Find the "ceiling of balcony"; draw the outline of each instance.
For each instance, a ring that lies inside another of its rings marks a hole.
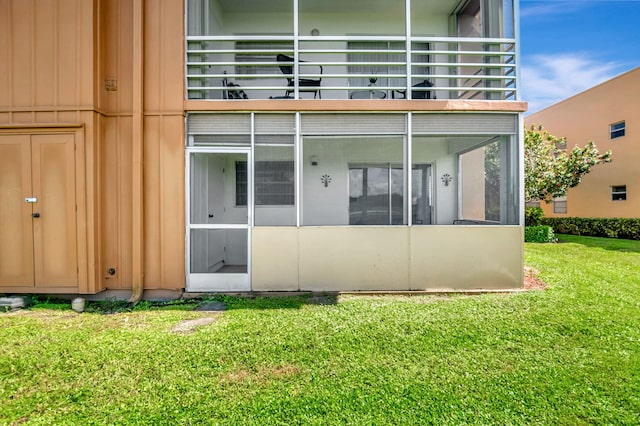
[[[313,0],[299,0],[299,8],[302,13],[330,13],[368,11],[375,11],[379,13],[398,13],[399,4],[403,8],[403,3],[396,0],[325,0],[321,1]],[[293,11],[293,0],[217,0],[225,12],[239,13],[244,12],[256,12]],[[460,0],[435,1],[413,0],[412,9],[421,13],[448,14]]]

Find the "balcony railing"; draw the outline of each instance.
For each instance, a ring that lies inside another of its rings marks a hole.
[[[514,39],[434,37],[412,37],[408,42],[406,37],[299,37],[295,41],[293,36],[188,36],[187,41],[187,98],[192,99],[222,100],[227,99],[451,99],[517,100],[517,59]]]

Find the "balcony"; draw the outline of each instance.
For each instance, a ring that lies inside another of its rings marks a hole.
[[[187,13],[186,86],[188,99],[217,100],[272,99],[280,100],[303,99],[322,99],[343,100],[358,99],[387,100],[408,99],[518,100],[516,40],[513,36],[513,5],[509,1],[473,0],[466,2],[447,0],[425,2],[382,0],[373,1],[353,0],[346,2],[327,0],[321,4],[308,0],[280,0],[269,2],[254,0],[189,0]]]

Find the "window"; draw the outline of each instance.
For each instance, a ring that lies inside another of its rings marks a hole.
[[[381,164],[383,165],[349,165],[349,225],[401,225],[403,221],[403,171],[401,165]]]
[[[612,186],[611,189],[611,197],[612,201],[625,201],[627,198],[626,185],[623,185],[619,186]]]
[[[254,198],[256,206],[279,206],[294,205],[295,199],[295,173],[293,161],[256,161],[254,170],[255,176],[255,189]],[[236,206],[242,206],[247,205],[247,163],[244,161],[236,161]]]
[[[353,87],[367,87],[372,86],[397,88],[402,92],[391,94],[398,97],[404,91],[407,80],[403,77],[406,73],[406,56],[405,52],[406,44],[402,42],[364,41],[348,41],[348,50],[354,51],[348,53],[347,60],[354,65],[348,65],[348,74],[370,74],[370,77],[349,77],[349,85]],[[412,72],[416,77],[414,83],[426,81],[424,76],[430,73],[429,67],[424,65],[430,61],[429,55],[425,53],[430,48],[428,43],[414,42],[411,48],[420,52],[413,55],[412,62],[419,65],[413,65]],[[401,77],[386,77],[386,75],[395,75]]]
[[[610,138],[612,139],[620,137],[625,136],[625,121],[620,121],[622,122],[615,123],[610,125]]]
[[[558,214],[566,214],[567,212],[567,200],[566,196],[564,197],[558,197],[553,200],[553,213]]]
[[[364,77],[349,77],[349,85],[355,87],[377,86],[379,87],[390,86],[402,88],[405,84],[403,78],[389,78],[384,76],[388,74],[397,74],[401,75],[407,72],[403,64],[405,61],[405,44],[400,42],[393,42],[349,41],[347,46],[352,52],[348,53],[347,61],[355,65],[348,65],[348,74],[370,74],[370,78]],[[371,53],[367,53],[366,50],[371,50]],[[393,63],[395,65],[383,65]]]
[[[247,161],[235,161],[236,187],[236,206],[247,206],[247,188],[248,184],[247,167]]]

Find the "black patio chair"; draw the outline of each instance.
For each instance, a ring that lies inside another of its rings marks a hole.
[[[223,99],[248,99],[248,97],[244,90],[241,89],[240,86],[229,81],[226,76],[222,80],[222,84],[225,89],[223,91]],[[223,73],[226,74],[226,71]]]
[[[302,78],[298,80],[299,92],[314,92],[314,100],[316,97],[321,99],[321,93],[320,89],[322,77],[318,79],[308,79]],[[293,66],[294,58],[288,56],[283,54],[277,54],[277,61],[284,64],[279,65],[281,72],[286,75],[293,75]],[[292,97],[289,95],[295,91],[295,82],[293,77],[287,77],[288,83],[284,98],[289,99]],[[321,76],[323,73],[323,66],[318,65]]]
[[[435,94],[432,90],[412,90],[411,94],[413,99],[436,99]],[[392,90],[392,99],[406,99],[406,90]],[[433,87],[433,84],[427,80],[423,80],[423,81],[412,86],[414,88],[426,88]]]

